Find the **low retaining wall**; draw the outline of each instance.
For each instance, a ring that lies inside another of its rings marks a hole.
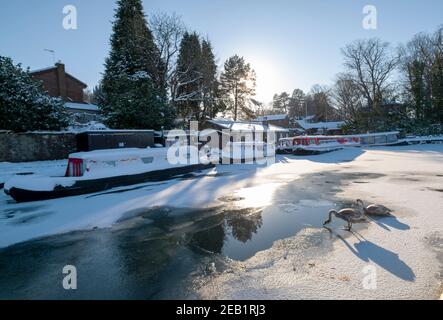
[[[7,131],[0,131],[0,162],[19,162],[36,161],[53,160],[66,159],[70,153],[76,152],[76,138],[74,133],[52,132],[40,132],[18,133],[14,133]]]

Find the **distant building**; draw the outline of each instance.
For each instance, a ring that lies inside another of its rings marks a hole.
[[[280,127],[284,128],[288,128],[290,127],[290,123],[289,116],[286,114],[282,114],[278,115],[272,115],[262,116],[255,119],[254,121],[259,122],[271,124]]]
[[[271,131],[275,133],[276,143],[278,143],[279,139],[289,137],[289,129],[277,126],[269,123],[265,124],[254,121],[253,122],[245,121],[235,121],[227,119],[214,119],[210,120],[206,120],[205,123],[200,127],[203,129],[212,129],[217,131],[221,137],[223,130],[229,130],[234,133],[239,134],[246,133],[253,133],[255,140],[255,134],[263,134],[265,141],[267,131]],[[226,146],[220,145],[220,148],[222,149]],[[222,142],[222,139],[219,140]]]
[[[31,71],[30,74],[34,79],[41,81],[44,89],[51,97],[60,97],[65,103],[66,110],[72,114],[76,122],[83,123],[100,120],[99,113],[99,108],[95,105],[85,102],[84,97],[84,91],[87,87],[87,85],[81,81],[65,71],[65,65],[62,63],[56,63],[55,66],[37,70]]]
[[[306,134],[315,135],[321,134],[322,135],[337,135],[342,134],[342,129],[340,128],[344,125],[344,121],[322,122],[314,122],[314,116],[304,117],[295,119],[295,123],[297,127],[303,130]]]

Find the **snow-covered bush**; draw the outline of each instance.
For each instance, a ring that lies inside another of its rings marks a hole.
[[[20,132],[42,130],[59,130],[65,128],[67,124],[67,117],[65,113],[62,100],[58,98],[52,98],[44,91],[40,83],[32,79],[28,71],[22,69],[20,64],[14,65],[10,58],[0,56],[0,129],[11,130],[16,132]]]

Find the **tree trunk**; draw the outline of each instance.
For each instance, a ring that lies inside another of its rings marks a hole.
[[[234,121],[237,121],[238,103],[238,92],[237,88],[235,88],[234,103]]]

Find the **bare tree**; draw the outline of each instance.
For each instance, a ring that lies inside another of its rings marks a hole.
[[[310,92],[307,98],[307,105],[308,109],[310,109],[312,114],[315,114],[316,119],[323,121],[328,121],[336,118],[336,111],[333,107],[331,103],[331,88],[321,85],[317,84],[312,87]]]
[[[352,79],[350,75],[343,73],[337,76],[332,93],[333,102],[337,109],[341,117],[347,121],[352,122],[358,121],[357,120],[360,112],[363,106],[364,100],[359,88]]]
[[[389,80],[399,63],[399,55],[391,53],[390,44],[377,39],[370,39],[366,40],[358,40],[341,49],[345,59],[345,66],[350,78],[359,89],[365,98],[367,106],[372,109],[382,104],[386,94],[389,90],[390,84]]]
[[[155,40],[157,46],[160,51],[161,57],[165,65],[165,71],[164,78],[169,87],[172,88],[171,83],[176,75],[175,74],[177,58],[180,47],[180,43],[186,29],[181,17],[174,13],[171,15],[164,13],[153,15],[150,20],[150,24]]]
[[[421,33],[416,35],[410,42],[400,48],[401,60],[401,67],[403,78],[404,96],[406,101],[411,108],[417,120],[443,119],[443,93],[442,89],[443,57],[443,26],[440,26],[434,34]]]

